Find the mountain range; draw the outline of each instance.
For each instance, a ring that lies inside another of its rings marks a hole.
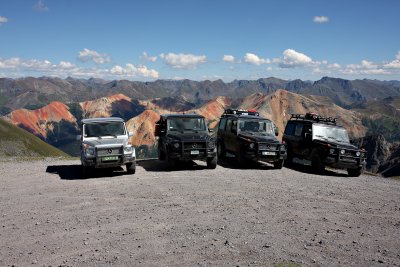
[[[238,80],[227,83],[220,81],[160,80],[152,82],[110,81],[95,79],[84,80],[69,78],[65,79],[43,77],[39,78],[0,79],[0,108],[6,120],[30,132],[46,142],[72,155],[78,155],[79,145],[74,137],[79,133],[78,123],[82,118],[118,116],[126,120],[129,131],[133,131],[132,143],[138,147],[139,155],[146,157],[155,155],[155,147],[154,125],[162,113],[197,113],[205,116],[211,128],[216,127],[220,117],[226,108],[257,109],[261,115],[274,121],[278,127],[281,137],[287,121],[293,113],[316,112],[321,115],[337,117],[340,124],[347,128],[352,138],[360,140],[366,136],[380,134],[385,140],[382,144],[388,148],[396,148],[400,138],[398,130],[400,126],[400,81],[348,80],[325,77],[315,82],[296,80],[290,81],[274,78],[259,79],[254,81]],[[386,155],[379,164],[384,165],[386,158],[396,162],[390,155]],[[363,139],[366,146],[369,139]],[[379,171],[375,164],[374,170]]]
[[[16,109],[24,108],[29,109],[35,109],[48,104],[53,101],[68,102],[78,102],[92,100],[120,93],[137,100],[143,100],[169,97],[173,98],[180,97],[197,106],[218,96],[228,96],[236,99],[240,99],[254,93],[270,94],[278,89],[283,89],[297,94],[306,95],[327,96],[336,104],[345,108],[375,100],[379,100],[386,97],[400,96],[400,81],[356,80],[348,80],[336,78],[326,77],[314,82],[298,80],[284,80],[271,77],[255,80],[236,80],[226,83],[221,80],[212,81],[170,80],[157,80],[153,82],[142,82],[123,80],[106,81],[99,79],[78,79],[70,78],[64,79],[48,77],[33,78],[28,77],[18,79],[0,78],[0,113],[4,115]]]

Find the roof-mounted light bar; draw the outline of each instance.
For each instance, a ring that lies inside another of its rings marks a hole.
[[[336,124],[337,122],[337,118],[329,117],[324,117],[319,115],[315,113],[306,113],[305,115],[303,114],[293,114],[291,115],[291,119],[302,120],[310,120],[318,122],[323,122],[327,123]]]
[[[224,115],[246,115],[259,116],[259,112],[253,109],[249,110],[235,109],[225,109],[223,116]]]

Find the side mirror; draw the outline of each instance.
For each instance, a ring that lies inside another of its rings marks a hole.
[[[82,136],[83,135],[76,135],[76,140],[79,140],[77,141],[81,140]]]
[[[275,127],[275,136],[278,136],[279,134],[279,128],[277,127]]]
[[[133,132],[128,132],[128,137],[132,137],[133,136]]]

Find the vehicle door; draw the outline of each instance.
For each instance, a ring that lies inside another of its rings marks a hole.
[[[302,154],[301,152],[303,148],[304,144],[303,139],[304,139],[303,130],[303,123],[293,122],[295,121],[289,121],[285,130],[285,141],[288,145],[294,154]]]

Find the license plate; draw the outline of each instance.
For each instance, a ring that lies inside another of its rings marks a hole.
[[[103,161],[113,161],[118,160],[118,156],[105,156],[107,157],[103,157],[102,160]]]
[[[192,155],[199,155],[199,151],[197,150],[191,150],[190,153]]]
[[[262,155],[276,155],[276,152],[264,151],[263,150]]]

